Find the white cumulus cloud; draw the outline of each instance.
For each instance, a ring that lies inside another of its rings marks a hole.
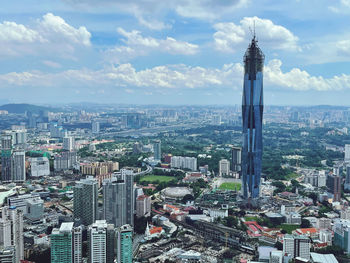
[[[70,25],[62,18],[51,13],[47,13],[40,19],[38,19],[34,25],[28,26],[11,21],[5,21],[0,24],[0,46],[2,47],[0,50],[0,54],[4,56],[9,56],[14,55],[18,56],[23,55],[41,55],[46,54],[51,56],[56,54],[63,55],[72,54],[81,47],[87,47],[91,45],[90,41],[91,35],[89,31],[84,27],[76,28]]]
[[[214,25],[215,32],[213,36],[216,49],[223,52],[234,52],[244,44],[245,44],[247,39],[251,38],[253,29],[255,24],[255,29],[258,40],[266,46],[267,48],[279,50],[290,50],[295,51],[300,49],[298,45],[298,37],[286,28],[282,26],[274,24],[270,19],[263,19],[256,17],[246,17],[241,20],[239,25],[232,22],[222,23],[218,23]]]
[[[210,92],[220,88],[238,90],[242,89],[243,67],[241,63],[229,64],[224,65],[220,68],[215,68],[193,67],[182,64],[158,66],[141,70],[136,70],[130,63],[115,66],[111,66],[100,70],[91,70],[87,69],[62,71],[57,73],[46,73],[38,71],[24,72],[13,72],[0,75],[0,87],[7,88],[18,86],[27,87],[49,87],[53,88],[68,87],[80,88],[111,87],[133,90],[138,89],[143,89],[147,92],[158,92],[162,93],[166,92],[170,93],[174,90],[191,89],[206,89]],[[278,59],[269,61],[264,70],[264,90],[284,89],[302,91],[310,90],[323,91],[339,90],[350,89],[350,75],[343,74],[329,78],[325,78],[321,76],[314,76],[304,70],[298,68],[294,68],[285,72],[282,69],[282,62]]]
[[[121,28],[117,28],[117,32],[124,37],[123,41],[125,44],[125,46],[116,46],[107,50],[105,58],[109,61],[114,63],[118,63],[124,62],[136,57],[140,56],[144,56],[152,52],[162,52],[177,55],[193,55],[197,53],[199,49],[198,45],[182,41],[177,40],[171,37],[167,37],[166,39],[158,39],[151,37],[146,37],[142,36],[140,31],[134,30],[128,32]]]

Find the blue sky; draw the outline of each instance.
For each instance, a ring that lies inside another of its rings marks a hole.
[[[264,74],[264,93],[265,105],[303,105],[314,104],[350,105],[350,0],[292,0],[288,1],[266,0],[131,0],[127,1],[117,0],[12,0],[2,2],[0,13],[0,102],[57,103],[83,102],[157,104],[240,104],[243,79],[242,58],[251,37],[250,28],[255,24],[259,44],[266,56]]]

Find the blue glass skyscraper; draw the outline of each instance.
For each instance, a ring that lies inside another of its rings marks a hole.
[[[257,45],[257,40],[254,36],[244,56],[244,80],[242,104],[243,136],[242,163],[242,183],[243,197],[247,199],[259,197],[261,173],[262,167],[262,130],[263,108],[263,75],[264,55]]]

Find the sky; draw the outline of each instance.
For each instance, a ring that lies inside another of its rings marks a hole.
[[[254,26],[259,45],[265,55],[264,78],[264,101],[266,105],[350,105],[350,0],[189,0],[31,0],[2,0],[0,12],[0,104],[5,103],[61,104],[79,102],[141,104],[213,104],[232,105],[241,103],[243,72],[242,59],[251,39]]]

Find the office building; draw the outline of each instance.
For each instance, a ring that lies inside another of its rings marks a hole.
[[[112,178],[103,180],[103,195],[104,203],[103,210],[104,218],[108,223],[113,224],[117,227],[127,224],[133,225],[134,207],[134,203],[133,174],[129,174],[123,170],[119,173],[115,173]]]
[[[228,176],[230,173],[230,162],[228,161],[229,160],[223,159],[219,161],[219,176]]]
[[[54,167],[55,171],[58,171],[72,169],[76,166],[78,162],[77,157],[77,153],[74,151],[69,152],[67,151],[68,152],[63,152],[60,154],[55,155],[54,160]]]
[[[98,218],[98,181],[91,176],[77,182],[73,189],[73,208],[74,218],[81,219],[83,224],[87,226],[94,223]]]
[[[1,180],[5,182],[10,182],[11,180],[11,170],[12,164],[11,166],[12,148],[12,136],[7,134],[2,134],[1,139]]]
[[[350,144],[345,144],[344,159],[345,162],[350,163]]]
[[[287,234],[283,237],[283,254],[289,254],[294,258],[299,257],[308,260],[310,259],[310,240],[308,237],[301,235],[295,236]]]
[[[0,239],[5,241],[3,242],[7,245],[13,246],[15,249],[16,258],[16,262],[19,262],[24,259],[24,250],[23,227],[23,215],[22,211],[13,207],[6,207],[1,208],[2,215],[1,219],[3,230],[1,234],[5,235]],[[8,235],[8,233],[9,232],[12,234]]]
[[[106,161],[104,162],[98,162],[84,163],[80,164],[80,170],[83,175],[103,175],[107,174],[112,173],[119,170],[119,163],[117,162],[110,161]]]
[[[74,138],[72,137],[64,137],[63,140],[63,149],[69,151],[73,151],[75,147],[74,143],[75,145]]]
[[[323,171],[319,171],[318,177],[317,180],[317,187],[325,187],[326,185],[327,180],[327,176],[325,170],[321,170]]]
[[[147,217],[151,215],[151,199],[149,196],[145,195],[141,195],[136,198],[136,216],[139,217],[143,217],[141,216]]]
[[[346,175],[345,180],[344,189],[349,190],[350,190],[350,165],[349,163],[346,167]]]
[[[242,164],[242,182],[243,198],[259,198],[262,164],[262,131],[263,109],[263,75],[264,55],[257,45],[257,40],[254,36],[244,56],[244,83],[242,105],[243,135]]]
[[[73,263],[82,263],[82,246],[83,242],[82,240],[83,228],[82,226],[78,226],[73,228]]]
[[[47,157],[37,157],[35,158],[30,158],[30,164],[31,176],[34,177],[45,176],[49,176],[50,174],[50,166],[49,161]]]
[[[88,263],[113,263],[115,258],[114,254],[115,248],[115,232],[113,224],[109,224],[104,220],[97,220],[94,224],[90,225],[88,229]]]
[[[14,151],[12,154],[12,163],[11,172],[12,176],[11,181],[14,182],[23,182],[26,180],[26,176],[25,157],[25,152],[23,151]]]
[[[51,263],[73,263],[73,257],[72,259],[73,251],[73,235],[72,237],[73,229],[73,222],[65,222],[63,223],[62,223],[59,229],[55,228],[52,230],[51,237]]]
[[[132,227],[129,225],[123,225],[117,229],[117,262],[120,263],[132,263],[133,247],[132,239],[133,231]]]
[[[334,222],[334,229],[333,227],[334,233],[334,245],[341,247],[342,249],[346,251],[347,254],[350,254],[350,220],[345,220],[341,219]]]
[[[235,172],[240,172],[241,170],[241,151],[242,151],[241,147],[232,147],[232,171]]]
[[[92,132],[93,134],[97,134],[100,133],[100,123],[96,121],[93,121],[92,124]]]
[[[196,171],[197,169],[197,158],[193,157],[172,156],[171,156],[171,167],[173,168],[188,169],[192,171]]]
[[[68,131],[61,126],[56,123],[50,123],[50,136],[53,138],[62,138],[67,137],[68,133]]]
[[[34,223],[35,222],[39,222],[42,220],[44,212],[44,201],[40,198],[32,198],[27,200],[26,201],[26,210],[25,217]]]
[[[40,199],[40,195],[37,193],[30,193],[32,194],[27,194],[9,197],[7,198],[7,202],[9,207],[15,207],[20,210],[21,210],[24,215],[26,215],[27,211],[27,201],[31,200]]]
[[[327,186],[328,190],[333,196],[333,201],[340,201],[341,197],[341,176],[340,176],[329,174],[327,177]]]
[[[75,228],[73,222],[63,222],[58,230],[56,227],[52,230],[51,237],[51,263],[82,263],[82,230],[83,230],[81,226]]]
[[[154,160],[159,161],[160,161],[162,156],[161,155],[161,142],[162,141],[158,140],[156,141],[155,141],[153,145],[154,153]]]

